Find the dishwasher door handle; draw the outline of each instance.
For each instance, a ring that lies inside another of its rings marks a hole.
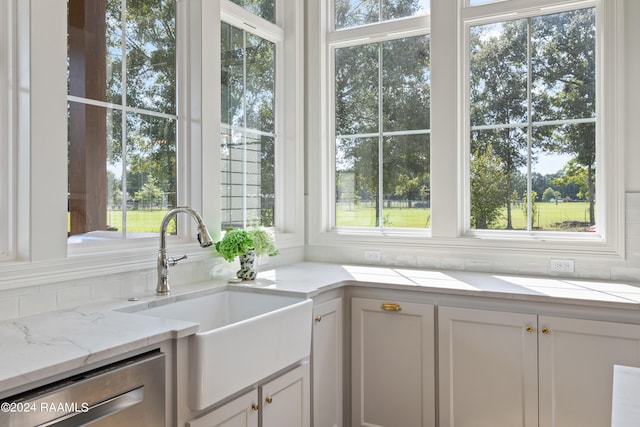
[[[85,409],[81,406],[79,411],[75,412],[70,412],[55,419],[38,425],[38,427],[48,427],[52,426],[59,427],[77,427],[86,425],[97,420],[124,410],[143,401],[144,395],[144,385],[90,406]]]

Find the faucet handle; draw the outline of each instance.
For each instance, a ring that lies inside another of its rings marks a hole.
[[[176,257],[178,258],[170,257],[167,259],[167,263],[169,266],[173,266],[177,264],[178,262],[187,258],[187,255],[182,255],[184,256]]]

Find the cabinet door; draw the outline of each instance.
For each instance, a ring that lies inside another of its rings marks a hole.
[[[262,408],[262,427],[310,427],[310,386],[309,381],[310,377],[309,368],[309,364],[306,363],[260,387],[261,388]]]
[[[197,419],[191,421],[187,423],[187,427],[258,427],[258,393],[256,389],[252,391]]]
[[[534,427],[538,424],[537,413],[538,408],[537,393],[537,352],[536,315],[447,307],[438,307],[440,426],[457,427]]]
[[[343,316],[342,299],[338,298],[318,305],[314,307],[313,347],[312,353],[313,389],[313,411],[314,427],[342,427],[342,402],[343,398],[342,363],[343,358],[342,341]]]
[[[397,308],[385,301],[370,299],[352,298],[352,426],[415,427],[435,426],[435,420],[434,309],[432,305],[401,302]]]
[[[540,330],[539,340],[540,410],[540,427],[596,427],[609,426],[611,422],[611,411],[613,376],[613,364],[640,366],[640,326],[606,322],[541,316],[539,320]]]

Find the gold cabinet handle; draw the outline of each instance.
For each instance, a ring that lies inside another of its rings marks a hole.
[[[315,322],[319,323],[320,322],[322,321],[322,317],[321,316],[317,316],[316,318],[315,316]]]
[[[399,304],[395,303],[391,303],[387,302],[381,304],[381,310],[386,311],[401,311],[401,308]]]
[[[266,403],[271,404],[273,400],[271,396],[267,396],[265,399]]]
[[[542,333],[546,335],[550,333],[550,332],[549,328],[545,327],[542,328]]]
[[[529,333],[533,333],[534,331],[534,327],[530,325],[527,325],[526,327],[526,331]]]
[[[253,403],[251,407],[253,409],[251,410],[258,411],[259,409],[259,405],[257,403]]]

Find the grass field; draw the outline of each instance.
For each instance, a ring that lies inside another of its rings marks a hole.
[[[587,202],[555,203],[537,202],[538,211],[533,225],[536,230],[561,231],[587,231],[587,226],[582,224],[589,222],[589,206]],[[431,212],[429,208],[392,207],[383,209],[384,227],[410,228],[423,228],[430,227]],[[375,208],[371,206],[352,206],[338,206],[336,213],[336,222],[338,226],[375,227]],[[513,206],[512,211],[512,223],[514,229],[526,229],[526,218],[521,206]],[[506,208],[504,208],[500,219],[492,229],[506,229]],[[569,227],[569,223],[580,223],[581,225],[573,224]]]
[[[127,232],[159,232],[161,223],[165,215],[169,211],[166,209],[155,209],[151,210],[131,210],[127,211]],[[115,228],[119,231],[123,230],[122,214],[122,210],[107,210],[107,225],[111,227]],[[170,232],[176,229],[171,223],[168,228]],[[68,223],[68,231],[70,227]]]
[[[587,223],[589,206],[587,202],[555,203],[537,202],[538,211],[534,223],[534,228],[539,230],[558,231],[586,231],[587,225],[567,226],[567,223]],[[410,228],[427,228],[431,226],[431,208],[384,207],[383,214],[385,227]],[[350,206],[338,205],[336,213],[336,222],[338,226],[375,227],[375,207],[362,205],[358,206]],[[131,210],[127,212],[127,232],[159,232],[161,222],[167,210]],[[512,221],[514,229],[526,229],[526,222],[524,212],[520,206],[514,206],[512,210]],[[107,214],[107,221],[109,226],[122,230],[122,212],[117,210],[109,210]],[[506,229],[506,207],[502,212],[501,219],[492,229]],[[174,228],[170,224],[170,231]],[[558,225],[565,223],[564,227]]]

